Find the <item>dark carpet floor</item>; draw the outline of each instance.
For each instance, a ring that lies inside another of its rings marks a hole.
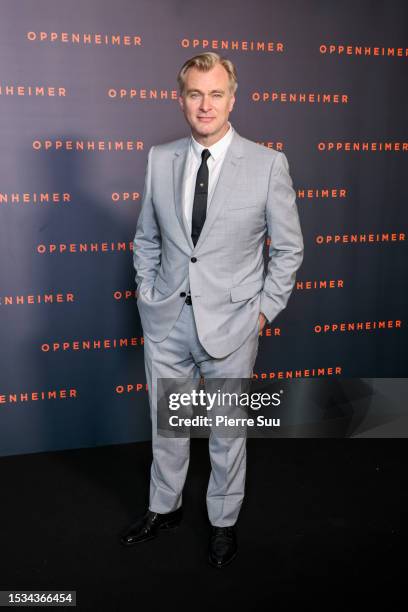
[[[147,507],[151,443],[142,443],[1,458],[0,590],[76,590],[78,610],[117,611],[157,609],[172,610],[218,609],[283,610],[323,609],[328,610],[364,610],[376,603],[386,606],[387,611],[405,610],[407,604],[403,596],[406,571],[407,462],[408,450],[405,440],[362,440],[250,439],[247,444],[248,454],[246,496],[238,524],[239,555],[233,563],[220,571],[207,564],[208,523],[204,501],[209,474],[208,441],[195,439],[192,443],[190,466],[184,493],[184,521],[177,530],[162,534],[156,540],[128,548],[118,544],[118,534]]]

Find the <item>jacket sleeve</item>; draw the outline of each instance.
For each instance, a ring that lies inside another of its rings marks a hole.
[[[296,195],[289,172],[289,166],[286,156],[280,152],[276,158],[271,169],[266,208],[266,218],[268,233],[270,240],[269,257],[263,289],[261,295],[260,311],[264,313],[269,323],[285,308],[295,283],[296,273],[302,262],[304,249],[303,240],[296,202]]]
[[[152,197],[152,161],[154,146],[149,149],[141,207],[137,223],[135,236],[133,242],[133,262],[136,273],[135,279],[139,293],[142,283],[153,285],[158,270],[160,266],[161,256],[161,234],[154,209]]]

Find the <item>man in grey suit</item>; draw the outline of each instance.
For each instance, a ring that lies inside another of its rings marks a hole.
[[[285,154],[257,144],[239,135],[228,120],[234,105],[237,80],[235,66],[228,60],[210,52],[198,55],[185,62],[178,75],[180,106],[191,129],[191,136],[150,148],[142,202],[134,240],[134,263],[138,288],[137,302],[145,339],[144,352],[151,418],[153,459],[151,470],[149,507],[145,514],[129,526],[120,538],[125,546],[155,538],[160,531],[178,525],[182,515],[182,492],[189,461],[189,438],[161,436],[157,431],[157,378],[251,378],[258,349],[259,335],[267,321],[271,322],[285,308],[295,282],[295,276],[303,257],[303,242],[294,191]],[[209,449],[212,468],[207,491],[207,507],[211,528],[208,560],[214,567],[225,567],[237,554],[237,542],[235,526],[244,495],[246,464],[246,437],[221,437],[210,433]],[[263,251],[266,236],[270,236],[269,262],[265,271]]]

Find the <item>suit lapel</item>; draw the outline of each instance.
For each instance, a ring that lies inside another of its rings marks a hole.
[[[173,160],[173,178],[174,198],[176,214],[179,222],[189,244],[192,250],[194,247],[185,216],[183,208],[184,195],[183,191],[184,185],[184,174],[186,170],[186,165],[189,146],[189,138],[186,138],[181,149],[180,149],[175,152],[175,156]]]
[[[212,225],[219,214],[231,190],[236,183],[243,156],[243,151],[242,140],[238,133],[234,131],[232,140],[227,150],[221,169],[218,180],[213,193],[212,199],[208,206],[206,219],[195,249],[193,244],[183,209],[183,201],[184,173],[186,169],[186,165],[189,143],[189,139],[187,139],[182,148],[176,151],[173,163],[173,171],[174,193],[176,214],[188,242],[192,250],[197,251],[203,243],[208,235]]]
[[[221,169],[218,180],[213,193],[212,199],[208,206],[206,219],[195,248],[196,252],[201,247],[209,233],[215,220],[220,213],[225,203],[229,196],[230,192],[236,183],[239,175],[239,171],[243,156],[241,137],[234,131],[232,140],[227,150]]]

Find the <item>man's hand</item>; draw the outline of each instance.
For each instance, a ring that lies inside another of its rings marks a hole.
[[[258,333],[261,333],[267,321],[267,320],[265,316],[261,311],[259,314],[259,320],[260,332]]]

